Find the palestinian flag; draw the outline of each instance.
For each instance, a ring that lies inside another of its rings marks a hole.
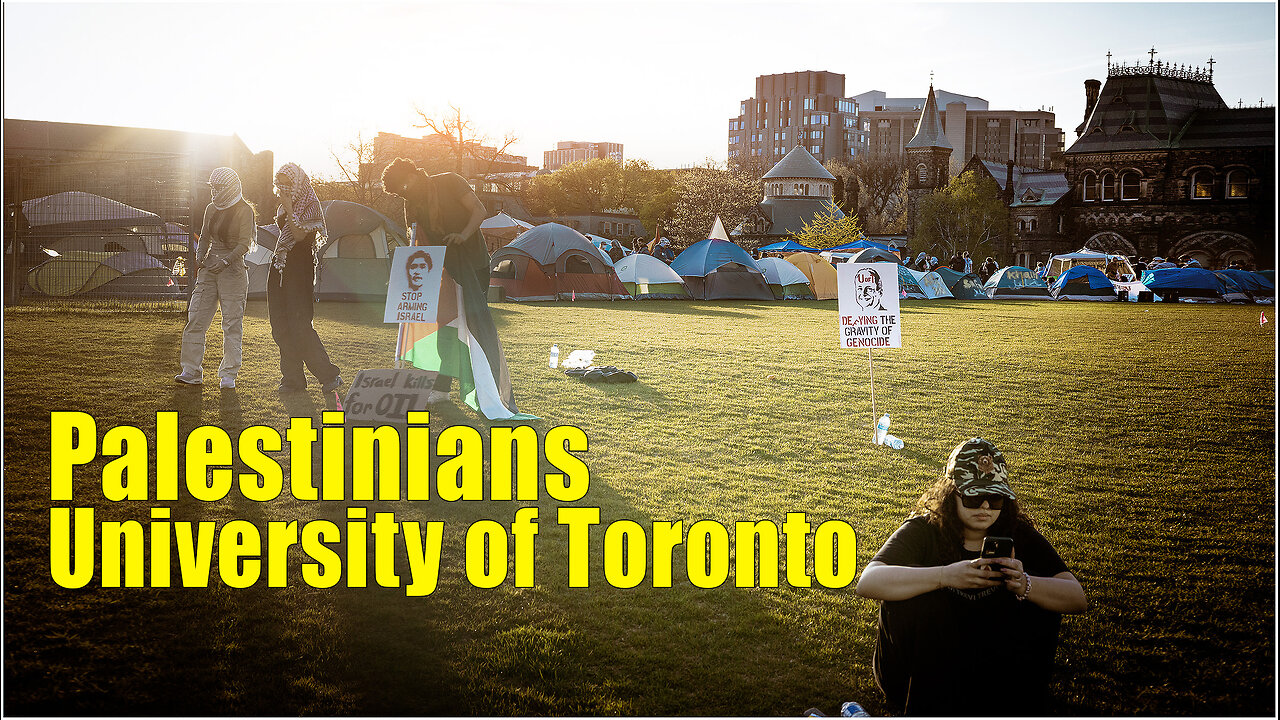
[[[503,351],[483,294],[468,298],[446,269],[442,275],[436,323],[401,323],[398,345],[401,360],[413,367],[457,378],[460,396],[468,406],[490,420],[534,420],[538,417],[517,412]]]

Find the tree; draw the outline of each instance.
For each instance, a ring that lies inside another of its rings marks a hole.
[[[794,240],[809,247],[824,249],[859,240],[865,239],[860,220],[856,215],[849,214],[842,217],[836,217],[836,204],[828,202],[826,212],[818,213],[799,231],[791,234]]]
[[[383,192],[378,186],[382,169],[376,158],[374,142],[365,139],[361,133],[357,133],[356,138],[340,151],[331,147],[330,153],[339,170],[337,176],[318,176],[313,179],[313,186],[320,200],[343,200],[358,203],[378,210],[395,219],[402,217],[402,201]]]
[[[524,189],[521,200],[533,214],[554,216],[561,215],[588,214],[609,210],[615,210],[637,215],[645,227],[652,228],[669,220],[675,200],[673,192],[675,182],[670,172],[654,169],[644,160],[630,160],[622,165],[611,159],[594,159],[567,164],[551,173],[536,176]]]
[[[675,184],[677,199],[674,205],[668,233],[679,249],[706,238],[716,216],[721,218],[727,230],[731,231],[762,198],[761,185],[753,172],[739,168],[721,169],[709,161],[706,165],[681,172]]]
[[[906,200],[906,170],[905,159],[900,156],[863,153],[850,162],[849,168],[859,187],[857,211],[865,216],[869,227],[878,232],[891,232],[900,230],[905,218]]]
[[[998,184],[990,178],[970,170],[951,180],[946,188],[925,197],[920,202],[913,245],[929,248],[929,252],[941,258],[948,257],[967,251],[974,257],[1006,255],[1005,249],[1012,236],[1007,206],[1002,198]]]
[[[500,144],[488,145],[490,138],[480,133],[459,107],[450,104],[448,113],[435,117],[416,107],[415,111],[423,122],[414,127],[430,129],[441,144],[441,154],[435,158],[427,158],[425,164],[418,163],[430,173],[450,171],[483,184],[492,183],[511,189],[513,184],[503,177],[501,165],[510,163],[505,151],[519,140],[513,133],[506,133]]]

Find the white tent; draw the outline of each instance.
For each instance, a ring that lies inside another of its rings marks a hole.
[[[714,238],[729,241],[729,237],[719,216],[717,214],[712,228],[707,238]]]
[[[660,298],[681,299],[690,299],[689,294],[683,280],[670,266],[653,256],[641,253],[636,253],[623,258],[615,265],[615,271],[619,279],[631,295],[637,299],[656,299]]]
[[[953,294],[939,274],[933,271],[925,272],[920,272],[908,269],[912,276],[916,278],[918,284],[927,299],[946,298],[953,298]]]
[[[1051,258],[1047,272],[1048,277],[1059,277],[1071,267],[1082,264],[1091,266],[1105,273],[1108,263],[1114,260],[1120,264],[1119,275],[1137,279],[1137,275],[1131,266],[1126,256],[1106,253],[1083,248],[1077,252],[1056,255]]]
[[[756,261],[757,266],[761,269],[770,288],[777,299],[789,299],[812,298],[814,294],[807,277],[798,267],[787,261],[776,257],[767,257]]]

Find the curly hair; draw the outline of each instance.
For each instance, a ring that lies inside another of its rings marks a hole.
[[[964,535],[964,528],[957,511],[955,499],[959,496],[953,479],[944,474],[923,493],[917,502],[916,513],[925,516],[930,524],[938,528],[946,540],[943,550],[948,562],[960,561]],[[1014,498],[1006,498],[999,515],[988,531],[991,535],[1010,536],[1017,527],[1035,528],[1034,521]]]
[[[381,181],[384,192],[404,198],[406,206],[406,227],[410,226],[417,215],[422,212],[426,213],[430,231],[441,234],[441,221],[437,196],[426,172],[417,166],[409,159],[401,157],[395,159],[385,167],[381,176]],[[410,193],[409,186],[416,173],[422,180],[423,193]]]

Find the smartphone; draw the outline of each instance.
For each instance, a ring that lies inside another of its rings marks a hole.
[[[1014,543],[1011,537],[987,536],[983,540],[980,558],[1011,558],[1013,553]],[[987,566],[993,570],[999,570],[1001,566],[997,565]]]

